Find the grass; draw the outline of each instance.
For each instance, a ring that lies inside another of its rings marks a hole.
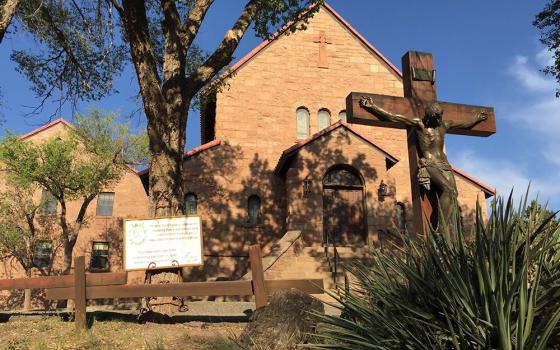
[[[192,349],[203,350],[220,350],[231,349],[230,343],[227,339],[240,333],[246,324],[226,323],[205,324],[195,323],[173,324],[139,324],[121,321],[94,321],[93,327],[85,331],[76,331],[73,323],[64,321],[55,317],[46,317],[39,319],[22,319],[0,324],[0,350],[94,350],[131,349],[154,350],[173,350],[177,349],[186,350]]]

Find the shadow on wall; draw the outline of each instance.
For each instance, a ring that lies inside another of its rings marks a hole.
[[[193,281],[238,279],[246,273],[248,268],[247,250],[250,245],[259,243],[265,256],[293,223],[303,225],[305,246],[315,245],[321,247],[323,239],[323,177],[332,166],[343,165],[355,168],[363,179],[365,187],[363,195],[364,211],[362,215],[363,227],[369,229],[369,236],[350,248],[362,252],[366,242],[374,244],[379,232],[393,227],[395,208],[395,182],[389,178],[385,179],[391,195],[379,201],[377,197],[377,184],[385,174],[386,166],[385,156],[371,146],[364,152],[348,151],[360,141],[348,132],[332,132],[305,146],[288,163],[289,168],[277,175],[274,171],[276,164],[256,153],[247,154],[247,149],[224,142],[213,148],[187,158],[184,169],[184,193],[195,193],[197,200],[197,213],[202,217],[205,263],[204,267],[183,269],[184,280]],[[254,220],[249,217],[248,198],[256,194],[261,200],[261,216]],[[339,206],[337,215],[342,218],[357,216],[352,206]],[[302,182],[304,178],[312,180],[309,194],[304,195]],[[292,209],[296,203],[297,213],[288,213],[288,200]],[[317,255],[317,261],[325,258]]]
[[[239,279],[248,269],[248,246],[259,243],[267,251],[273,242],[281,238],[284,228],[281,219],[285,206],[282,196],[283,181],[273,175],[268,161],[259,157],[257,153],[248,162],[242,148],[225,142],[219,146],[196,155],[186,160],[185,164],[184,179],[185,193],[194,193],[197,198],[197,213],[202,218],[203,240],[203,252],[205,256],[205,266],[198,268],[183,268],[183,279],[190,281],[200,281],[216,279],[223,280]],[[260,210],[254,209],[254,216],[249,216],[248,198],[256,195],[260,200]]]

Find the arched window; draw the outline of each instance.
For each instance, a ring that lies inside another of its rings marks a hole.
[[[339,120],[346,122],[347,122],[347,115],[345,110],[343,110],[339,112]]]
[[[342,167],[344,168],[335,168],[328,171],[323,180],[323,186],[336,186],[355,187],[362,186],[362,181],[359,176],[349,169]]]
[[[262,219],[261,208],[261,200],[259,196],[255,195],[251,195],[248,199],[248,223],[252,224],[256,224],[261,223]]]
[[[318,113],[318,127],[319,131],[324,129],[330,126],[331,124],[331,116],[329,111],[325,109],[321,109]]]
[[[297,109],[296,114],[296,119],[297,126],[296,124],[297,132],[297,139],[303,139],[307,138],[310,134],[310,120],[309,111],[305,108],[301,107]]]
[[[185,199],[185,214],[188,215],[196,215],[197,213],[197,196],[193,193],[191,192],[186,194]]]
[[[406,230],[406,211],[405,204],[400,202],[398,202],[396,206],[397,225],[399,230],[402,231]]]

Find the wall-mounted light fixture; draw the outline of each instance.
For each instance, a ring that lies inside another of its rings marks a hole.
[[[311,180],[309,179],[305,179],[303,182],[303,193],[305,197],[311,193]]]
[[[380,184],[379,183],[378,194],[379,201],[384,201],[385,197],[389,195],[389,190],[387,185],[382,180]]]

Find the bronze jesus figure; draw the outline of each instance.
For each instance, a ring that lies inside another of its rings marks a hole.
[[[457,189],[451,165],[449,163],[444,150],[444,142],[446,131],[455,128],[469,128],[488,118],[487,114],[482,111],[477,113],[471,120],[459,122],[455,121],[443,120],[443,110],[437,102],[430,104],[426,109],[423,118],[409,118],[405,116],[389,112],[375,104],[371,97],[361,97],[360,106],[372,113],[380,119],[402,124],[414,128],[418,137],[421,155],[418,177],[419,184],[427,190],[431,190],[431,183],[439,191],[438,204],[443,215],[444,225],[448,227],[453,211],[453,206],[457,204]]]

